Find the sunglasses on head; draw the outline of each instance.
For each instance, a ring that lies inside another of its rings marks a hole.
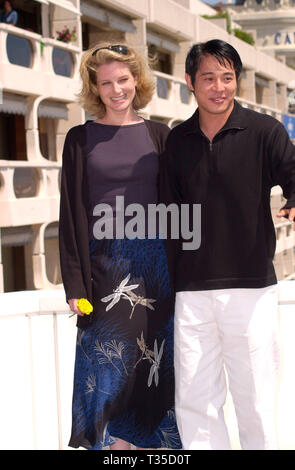
[[[113,51],[120,54],[127,55],[129,52],[129,50],[127,46],[123,45],[109,45],[111,46],[107,46],[96,49],[92,54],[92,56],[95,56],[98,51],[103,50],[108,50]]]

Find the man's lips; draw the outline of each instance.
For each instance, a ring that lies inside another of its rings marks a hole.
[[[211,101],[218,103],[222,102],[227,98],[225,97],[217,97],[215,98],[211,98]]]

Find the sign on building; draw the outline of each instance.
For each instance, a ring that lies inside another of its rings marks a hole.
[[[285,114],[283,114],[283,123],[291,139],[295,139],[295,117]]]

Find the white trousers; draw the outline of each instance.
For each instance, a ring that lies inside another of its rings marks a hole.
[[[184,449],[231,450],[229,437],[224,419],[223,408],[226,398],[226,387],[225,368],[228,376],[229,387],[234,403],[239,429],[240,442],[243,449],[250,450],[264,450],[277,449],[275,424],[279,361],[279,342],[277,285],[264,288],[254,289],[232,289],[204,291],[185,291],[176,293],[175,318],[175,346],[176,418]]]

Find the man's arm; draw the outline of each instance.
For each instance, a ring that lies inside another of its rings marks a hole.
[[[293,229],[295,231],[295,147],[292,143],[286,130],[282,124],[278,123],[272,131],[270,148],[271,156],[271,168],[274,185],[280,185],[283,190],[283,194],[287,201],[284,207],[281,208],[276,217],[286,217],[290,222],[294,222]]]

